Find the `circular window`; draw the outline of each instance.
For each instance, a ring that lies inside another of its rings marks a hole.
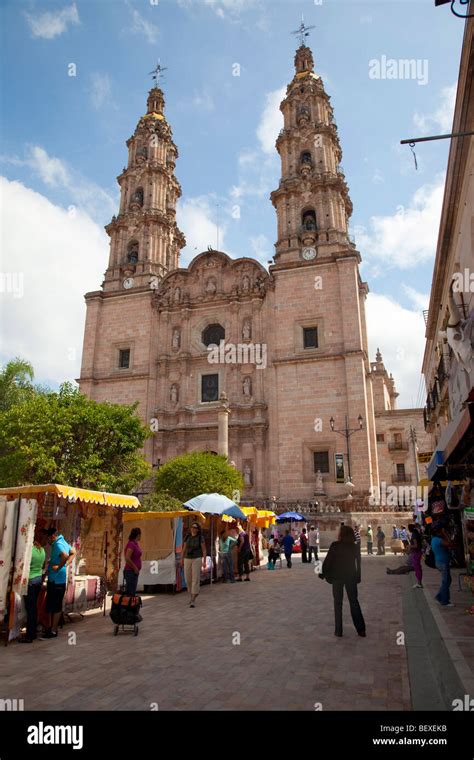
[[[214,345],[218,346],[221,340],[225,340],[225,330],[220,324],[216,323],[207,326],[202,333],[202,343],[206,346]]]

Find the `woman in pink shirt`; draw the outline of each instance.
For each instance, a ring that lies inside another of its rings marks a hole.
[[[128,542],[125,548],[125,560],[126,562],[124,570],[125,593],[129,596],[133,596],[136,594],[138,579],[142,564],[141,558],[142,552],[138,542],[141,538],[141,530],[138,528],[133,528],[130,533]]]

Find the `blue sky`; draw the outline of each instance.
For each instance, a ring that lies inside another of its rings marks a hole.
[[[251,255],[266,263],[273,253],[277,220],[268,195],[278,184],[279,160],[273,143],[280,127],[279,105],[283,89],[292,77],[296,38],[290,34],[302,20],[316,26],[309,40],[319,72],[332,99],[343,152],[343,164],[355,210],[350,224],[363,259],[362,274],[371,290],[367,306],[371,351],[379,344],[387,365],[396,378],[403,406],[418,402],[424,328],[421,310],[427,306],[437,235],[449,141],[425,143],[417,147],[418,172],[408,146],[399,146],[400,138],[450,132],[464,23],[449,12],[449,6],[434,8],[434,0],[321,0],[157,0],[80,0],[15,2],[2,3],[2,131],[1,162],[3,210],[2,272],[17,276],[17,292],[0,292],[3,325],[0,363],[20,352],[34,363],[38,380],[56,384],[79,374],[84,314],[83,293],[99,287],[108,259],[107,237],[102,229],[118,206],[118,187],[115,180],[127,160],[125,143],[145,109],[151,70],[159,59],[167,68],[165,79],[166,114],[179,150],[176,173],[183,190],[177,221],[189,240],[182,262],[216,242],[215,221],[220,218],[220,247],[234,257]],[[368,72],[384,58],[418,60],[419,78],[373,79]],[[238,204],[241,218],[231,215]],[[241,76],[232,76],[238,63]],[[74,63],[76,76],[67,75]]]

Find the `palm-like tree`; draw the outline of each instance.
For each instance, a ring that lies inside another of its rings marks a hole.
[[[32,382],[34,375],[34,370],[31,363],[18,357],[16,357],[5,364],[0,371],[0,411],[5,411],[31,394],[34,389]]]

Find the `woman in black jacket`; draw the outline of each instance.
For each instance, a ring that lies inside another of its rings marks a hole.
[[[352,619],[359,636],[366,637],[365,623],[358,599],[357,584],[361,582],[361,557],[356,543],[353,529],[348,526],[341,526],[339,540],[332,543],[323,564],[321,574],[333,587],[333,591],[335,618],[335,635],[339,637],[343,636],[343,619],[342,615],[344,586],[348,597]]]

